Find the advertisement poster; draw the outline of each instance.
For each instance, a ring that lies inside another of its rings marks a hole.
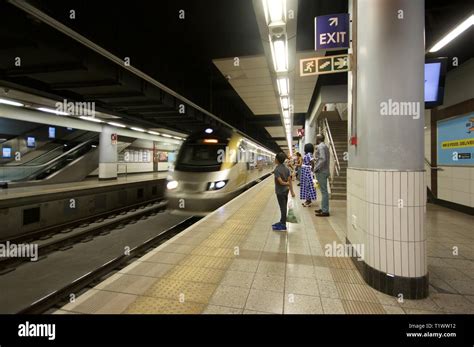
[[[5,158],[11,158],[12,156],[12,149],[9,147],[3,147],[2,150],[2,157]]]
[[[168,152],[160,152],[159,155],[159,162],[168,162]]]
[[[437,122],[437,145],[438,157],[437,161],[438,165],[463,166],[474,166],[474,112],[466,115],[445,120]]]
[[[35,137],[27,137],[27,147],[30,148],[35,148],[36,146],[36,141]]]

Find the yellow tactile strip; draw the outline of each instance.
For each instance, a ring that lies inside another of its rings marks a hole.
[[[193,314],[202,313],[212,295],[224,276],[225,272],[239,252],[235,252],[236,248],[246,240],[248,234],[260,217],[260,207],[265,205],[274,192],[269,180],[253,198],[239,209],[229,218],[205,238],[190,245],[192,248],[191,252],[153,284],[143,295],[139,297],[126,309],[125,313]]]
[[[345,312],[349,314],[384,314],[386,313],[381,304],[371,303],[356,301],[349,301],[343,300],[342,302]]]

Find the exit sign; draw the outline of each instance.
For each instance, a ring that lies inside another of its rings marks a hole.
[[[337,50],[349,48],[349,13],[341,13],[343,14],[338,14],[319,16],[315,18],[315,50]]]

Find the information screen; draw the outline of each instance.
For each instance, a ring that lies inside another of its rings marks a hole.
[[[435,62],[431,63],[425,63],[424,84],[424,98],[425,102],[437,102],[438,100],[440,78],[441,76],[441,62]]]
[[[461,166],[474,166],[474,112],[466,115],[445,120],[438,122],[437,129],[438,165]]]
[[[56,137],[56,128],[54,127],[49,127],[48,136],[51,139],[55,139]]]
[[[30,148],[35,148],[36,146],[36,141],[35,137],[27,137],[27,147]]]
[[[2,157],[5,158],[11,158],[12,156],[12,149],[9,147],[3,147],[2,150]]]

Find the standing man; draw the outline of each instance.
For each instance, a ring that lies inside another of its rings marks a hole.
[[[314,170],[316,175],[317,180],[319,184],[322,196],[321,209],[315,211],[317,217],[325,217],[330,216],[329,211],[329,199],[327,186],[330,173],[330,155],[328,146],[324,142],[325,136],[319,133],[316,137],[316,156],[317,154],[316,162]]]

